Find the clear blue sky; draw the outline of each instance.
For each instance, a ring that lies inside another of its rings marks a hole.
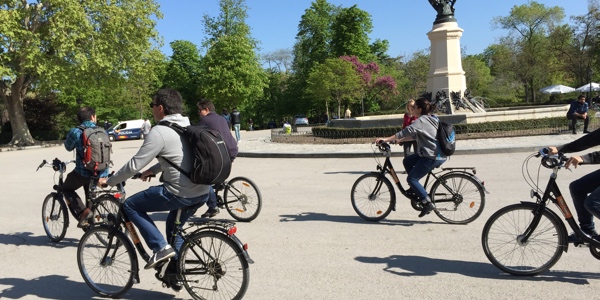
[[[327,0],[331,4],[347,7],[354,5],[370,14],[372,18],[373,30],[370,35],[371,39],[387,39],[390,44],[388,54],[393,57],[410,54],[416,51],[428,48],[430,43],[426,34],[431,30],[436,13],[427,0],[355,0],[351,1],[335,0]],[[253,38],[259,41],[259,54],[269,53],[279,49],[293,48],[300,18],[313,1],[309,0],[245,0],[249,10],[246,22],[251,28]],[[493,29],[491,22],[495,16],[508,16],[512,7],[528,3],[528,0],[502,0],[498,1],[482,0],[457,0],[455,7],[455,14],[459,27],[464,30],[460,45],[466,47],[467,54],[482,53],[484,49],[506,33],[499,29]],[[164,44],[161,50],[169,57],[172,53],[169,43],[175,40],[186,40],[196,44],[200,49],[204,34],[201,21],[204,14],[216,17],[219,13],[219,0],[157,0],[161,7],[164,19],[158,20],[157,29],[163,40]],[[549,6],[559,6],[564,8],[565,14],[564,22],[570,22],[569,16],[587,14],[587,0],[538,0],[537,2]]]

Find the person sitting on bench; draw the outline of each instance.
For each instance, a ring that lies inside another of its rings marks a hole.
[[[576,126],[579,119],[584,119],[584,124],[583,133],[589,133],[588,129],[589,121],[588,109],[589,107],[586,101],[585,95],[582,94],[578,96],[577,101],[572,102],[569,109],[567,113],[567,118],[571,120],[572,128],[572,133],[576,135]]]

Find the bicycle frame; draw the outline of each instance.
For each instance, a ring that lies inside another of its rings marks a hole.
[[[439,181],[441,176],[452,173],[459,173],[464,174],[476,180],[483,189],[486,194],[490,194],[489,193],[479,178],[468,172],[465,170],[470,170],[474,173],[476,173],[476,167],[452,167],[450,168],[441,168],[441,171],[437,172],[430,171],[426,176],[423,186],[426,191],[431,180],[433,182]],[[385,153],[386,158],[383,164],[378,163],[377,168],[378,172],[370,172],[384,177],[386,173],[390,174],[394,182],[400,191],[405,197],[410,198],[406,193],[407,190],[404,188],[391,162],[390,154],[389,151]],[[377,194],[383,183],[384,182],[379,182],[372,194]],[[455,192],[443,181],[440,183],[449,191]],[[393,210],[395,211],[396,198],[392,200],[394,201]]]
[[[169,237],[169,244],[174,246],[176,237],[179,236],[183,239],[184,243],[192,243],[189,237],[198,232],[207,231],[219,231],[231,239],[242,251],[246,260],[250,264],[254,262],[247,253],[248,246],[242,242],[234,235],[238,229],[229,222],[216,221],[194,222],[190,222],[188,228],[199,227],[189,234],[181,226],[180,218],[182,209],[178,209],[173,231]],[[121,203],[116,218],[112,223],[110,232],[108,245],[101,261],[104,263],[108,257],[114,258],[119,245],[115,246],[110,254],[114,235],[116,231],[126,230],[131,237],[126,240],[133,245],[144,261],[148,261],[150,256],[144,247],[134,225],[123,211],[122,206],[124,201],[120,201]],[[133,269],[135,281],[140,282],[139,271],[139,262],[136,255],[134,255]],[[197,274],[205,274],[207,271],[207,263],[202,259],[200,255],[196,254],[197,261],[205,268]],[[169,263],[165,263],[160,267],[159,274],[160,279],[164,278]],[[199,248],[208,256],[213,259],[209,252],[202,247]],[[122,190],[121,186],[118,190]]]
[[[540,196],[537,192],[532,190],[531,197],[537,199],[535,204],[537,207],[534,217],[531,223],[521,236],[521,242],[525,244],[537,227],[542,216],[543,211],[547,211],[555,215],[557,215],[547,207],[547,203],[552,202],[558,207],[564,218],[571,228],[582,241],[586,242],[595,247],[600,247],[600,243],[584,234],[575,220],[556,182],[557,174],[560,166],[554,166],[546,187],[542,196]],[[566,237],[567,235],[566,226],[561,222],[561,229]],[[568,242],[562,245],[566,253],[568,249]],[[530,202],[521,202],[524,203],[532,203]]]

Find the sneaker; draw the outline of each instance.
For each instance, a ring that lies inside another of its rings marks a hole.
[[[584,129],[583,133],[587,134],[591,132],[587,130],[585,130]]]
[[[436,208],[434,204],[431,202],[425,202],[427,203],[423,203],[423,208],[420,214],[419,213],[419,218],[420,218],[428,214]]]
[[[79,220],[77,227],[81,228],[89,226],[88,220],[92,218],[91,210],[88,208],[87,208],[82,212],[80,213]]]
[[[201,215],[201,218],[211,218],[215,216],[220,213],[219,209],[217,208],[209,208],[205,213]]]
[[[153,255],[148,261],[145,267],[143,268],[148,269],[154,268],[157,264],[158,264],[175,256],[175,251],[169,244],[162,249],[154,253]]]
[[[568,242],[571,243],[583,243],[583,242],[573,231],[568,237]],[[590,232],[584,232],[584,233],[592,238],[597,239],[599,239],[599,237],[598,233],[594,230]]]

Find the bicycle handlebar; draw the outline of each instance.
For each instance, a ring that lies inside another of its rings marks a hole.
[[[560,152],[557,154],[550,154],[550,152],[549,148],[541,148],[536,155],[536,157],[538,157],[542,156],[542,160],[541,164],[546,168],[551,169],[558,167],[558,168],[563,167],[565,162],[569,160],[569,157],[565,156],[564,153]]]

